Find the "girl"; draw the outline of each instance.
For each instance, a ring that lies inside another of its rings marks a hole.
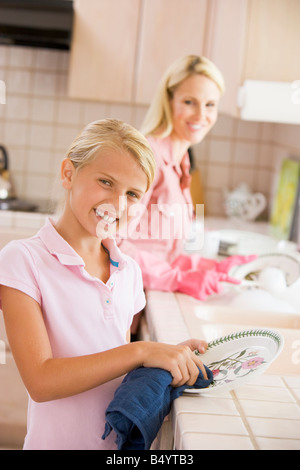
[[[131,206],[141,199],[149,188],[154,176],[154,162],[152,152],[145,138],[130,126],[116,120],[104,120],[91,123],[74,142],[61,166],[61,181],[66,194],[63,211],[56,221],[49,219],[44,227],[31,239],[10,242],[0,253],[0,297],[9,341],[16,363],[29,394],[28,426],[24,449],[116,449],[115,438],[113,432],[104,442],[101,438],[104,430],[105,411],[124,374],[139,366],[164,368],[172,374],[174,386],[195,383],[200,368],[207,377],[202,363],[192,350],[197,348],[203,353],[207,346],[205,342],[193,340],[177,346],[148,342],[128,343],[128,332],[134,315],[144,307],[145,301],[140,270],[133,260],[119,251],[110,235],[125,225]]]

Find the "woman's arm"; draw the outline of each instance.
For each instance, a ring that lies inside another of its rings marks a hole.
[[[205,372],[203,365],[197,356],[191,352],[193,347],[205,348],[205,343],[192,343],[175,346],[152,342],[138,342],[132,343],[99,353],[69,358],[53,358],[51,347],[39,304],[33,299],[20,291],[9,287],[1,286],[2,306],[7,334],[11,349],[22,379],[32,399],[38,402],[53,400],[77,394],[93,388],[122,375],[139,366],[158,367],[168,370],[172,374],[174,387],[186,383],[193,386],[198,376],[198,367]]]

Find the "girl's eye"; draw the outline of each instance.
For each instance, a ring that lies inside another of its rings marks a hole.
[[[139,199],[139,196],[135,193],[131,191],[130,190],[127,194],[129,195],[127,196],[137,199]]]
[[[112,184],[107,180],[103,179],[99,179],[99,182],[105,185],[111,186],[110,185]]]
[[[193,101],[191,100],[186,100],[183,102],[187,105],[192,105],[193,103]]]
[[[214,107],[217,105],[213,102],[210,102],[205,105],[208,107]]]

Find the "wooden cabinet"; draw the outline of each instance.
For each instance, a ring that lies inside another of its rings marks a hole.
[[[134,96],[133,98],[135,102],[149,104],[152,99],[158,83],[166,68],[179,57],[189,54],[195,54],[199,55],[203,54],[206,46],[208,6],[207,0],[144,0],[140,22],[139,48],[136,66],[136,84]]]
[[[134,81],[136,48],[138,41],[138,31],[141,0],[78,0],[74,2],[75,12],[75,17],[70,66],[69,81],[69,97],[102,101],[125,102],[132,102],[132,89]]]
[[[220,111],[234,116],[238,114],[237,105],[237,92],[242,80],[243,67],[245,44],[245,35],[248,12],[248,0],[211,0],[210,31],[209,41],[207,45],[207,57],[213,61],[219,68],[223,74],[226,86],[226,91],[220,102]]]
[[[300,77],[299,57],[300,31],[299,25],[300,11],[300,0],[212,0],[211,6],[212,10],[210,27],[211,35],[207,50],[208,57],[218,65],[224,76],[226,84],[226,93],[220,102],[220,111],[235,116],[239,116],[239,111],[237,107],[237,92],[239,87],[246,79],[259,80],[292,82]]]
[[[124,103],[150,103],[161,75],[176,58],[190,53],[203,54],[206,34],[207,4],[208,0],[75,0],[75,20],[71,56],[69,79],[69,97]]]
[[[247,79],[283,81],[291,82],[300,78],[300,67],[299,63],[300,49],[300,0],[250,0],[249,5],[249,25],[245,55],[245,64],[243,78]]]
[[[226,92],[221,101],[220,111],[238,117],[237,94],[239,86],[247,79],[279,81],[293,81],[300,78],[299,61],[300,30],[299,26],[300,10],[300,0],[75,0],[75,25],[71,55],[69,82],[69,93],[70,97],[111,102],[143,104],[150,104],[160,78],[166,69],[176,58],[189,54],[205,55],[217,64],[224,76],[226,85]]]

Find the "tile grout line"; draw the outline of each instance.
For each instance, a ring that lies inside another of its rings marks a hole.
[[[255,437],[247,420],[246,416],[238,399],[236,395],[234,390],[233,390],[229,393],[231,393],[233,400],[234,403],[242,421],[247,431],[251,442],[254,448],[254,450],[260,450],[260,449],[256,441]]]
[[[289,386],[284,377],[281,377],[282,380],[285,386],[293,398],[296,402],[296,403],[300,408],[300,400],[295,393],[292,387]]]

